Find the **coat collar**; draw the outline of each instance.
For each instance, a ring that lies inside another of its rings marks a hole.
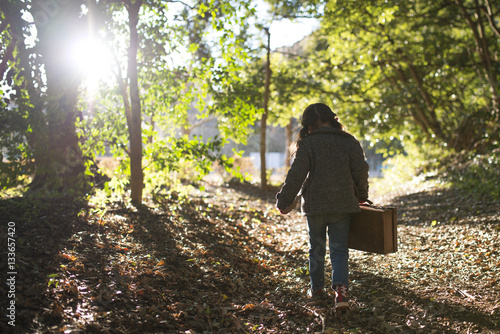
[[[316,134],[344,134],[345,132],[340,129],[333,127],[321,127],[312,131],[309,135]]]

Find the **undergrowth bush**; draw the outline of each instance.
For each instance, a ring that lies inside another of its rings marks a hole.
[[[482,154],[477,154],[471,153],[461,157],[462,158],[451,165],[445,166],[447,172],[443,173],[448,181],[458,188],[477,198],[484,198],[490,197],[498,200],[500,197],[500,148],[495,148],[490,152]]]
[[[456,188],[463,191],[465,195],[475,199],[500,198],[500,147],[493,147],[488,151],[480,154],[474,151],[457,153],[440,149],[424,148],[413,149],[406,147],[405,154],[400,154],[387,159],[384,164],[384,177],[380,179],[373,179],[370,186],[374,186],[376,193],[388,192],[413,184],[432,181],[436,185]]]
[[[416,186],[424,181],[428,182],[432,181],[436,185],[443,186],[443,180],[438,180],[435,178],[437,169],[440,164],[440,160],[436,157],[440,156],[440,151],[431,147],[423,150],[415,144],[407,144],[404,148],[404,153],[400,153],[392,156],[384,161],[383,166],[383,178],[370,178],[370,196],[379,196],[392,191],[396,191],[412,185]]]

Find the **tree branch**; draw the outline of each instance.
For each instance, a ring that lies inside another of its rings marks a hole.
[[[491,5],[489,1],[490,0],[485,0],[486,4],[486,6],[481,6],[481,10],[485,13],[488,20],[491,28],[494,33],[499,37],[500,37],[500,31],[498,27],[496,25],[495,21],[493,17],[493,13]]]
[[[11,60],[13,60],[13,52],[15,45],[14,41],[11,41],[7,47],[7,48],[3,57],[0,63],[0,80],[3,79],[4,76],[7,69],[8,63]]]
[[[197,7],[193,6],[192,6],[188,4],[183,1],[177,0],[167,0],[164,2],[171,3],[179,3],[191,9],[195,9]]]
[[[0,22],[0,33],[4,31],[6,28],[8,24],[7,20],[3,20],[5,21]]]

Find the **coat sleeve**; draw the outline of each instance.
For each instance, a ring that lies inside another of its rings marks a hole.
[[[276,205],[279,209],[283,210],[291,205],[299,192],[310,170],[311,162],[310,156],[305,147],[302,144],[297,151],[296,156],[288,173],[284,183],[281,189],[276,195],[277,201]]]
[[[352,151],[351,150],[350,163],[351,173],[356,189],[356,195],[358,199],[363,200],[368,199],[368,192],[369,186],[368,182],[369,170],[369,166],[365,158],[364,152],[359,142],[355,140]]]

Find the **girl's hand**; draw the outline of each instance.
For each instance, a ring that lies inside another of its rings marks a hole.
[[[368,205],[373,205],[373,202],[368,199],[358,199],[358,203],[361,205],[370,206]]]
[[[281,214],[287,214],[292,211],[292,210],[296,208],[298,201],[300,198],[301,197],[297,196],[294,201],[293,201],[291,205],[282,210],[278,208]]]
[[[278,208],[278,210],[279,210],[281,214],[287,214],[292,211],[294,207],[290,206],[288,207],[283,210],[282,210]]]

